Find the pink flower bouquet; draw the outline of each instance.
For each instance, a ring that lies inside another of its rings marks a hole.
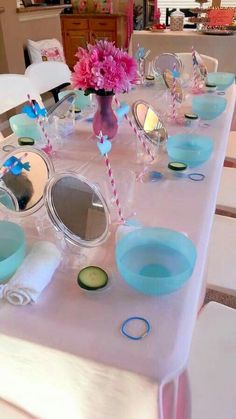
[[[112,95],[119,93],[128,92],[137,79],[137,65],[135,60],[124,51],[116,47],[113,42],[109,42],[105,40],[97,41],[95,45],[88,44],[87,49],[79,47],[76,56],[78,61],[74,67],[74,72],[72,75],[72,81],[74,88],[80,89],[84,90],[86,95],[93,93],[102,96]]]

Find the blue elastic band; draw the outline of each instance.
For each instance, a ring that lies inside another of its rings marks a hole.
[[[140,340],[144,338],[144,337],[148,335],[151,329],[150,323],[145,318],[137,316],[136,316],[126,319],[122,324],[121,329],[120,329],[122,334],[126,337],[132,340]],[[138,336],[134,336],[127,333],[125,329],[129,322],[133,321],[134,320],[138,320],[142,321],[146,325],[146,329],[144,333],[141,334],[143,335]]]
[[[189,179],[193,180],[194,181],[203,181],[205,179],[205,175],[200,173],[191,173],[187,175]]]

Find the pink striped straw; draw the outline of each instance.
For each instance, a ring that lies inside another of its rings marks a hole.
[[[199,81],[197,71],[196,60],[196,56],[194,47],[192,45],[192,59],[194,75],[194,87],[195,89],[199,89]]]
[[[113,192],[113,197],[114,195],[116,205],[118,209],[118,213],[119,215],[120,221],[124,222],[124,217],[123,217],[119,199],[117,191],[117,189],[113,174],[108,156],[107,152],[105,155],[104,153],[104,158],[108,173],[108,174]],[[102,133],[100,133],[99,138],[100,142],[103,143],[104,141],[104,139]]]
[[[44,127],[43,121],[42,120],[38,114],[35,106],[34,103],[29,94],[27,95],[28,101],[36,117],[37,123],[38,123],[41,130],[46,141],[47,145],[50,149],[52,148],[49,137]]]
[[[133,130],[136,136],[141,143],[142,143],[143,147],[148,155],[151,157],[152,161],[156,159],[155,158],[151,151],[144,140],[142,136],[139,132],[135,125],[133,123],[130,117],[126,114],[124,116],[125,118],[128,122],[130,126]],[[115,98],[115,102],[119,108],[121,105],[116,96]]]
[[[0,179],[7,173],[18,164],[18,162],[22,160],[23,158],[27,157],[28,153],[24,153],[24,155],[19,158],[16,159],[18,160],[14,162],[11,166],[7,167],[2,171],[0,175]]]
[[[173,66],[173,83],[171,91],[172,103],[172,119],[175,121],[177,119],[176,106],[176,76],[175,78],[176,70],[176,63],[174,63]]]

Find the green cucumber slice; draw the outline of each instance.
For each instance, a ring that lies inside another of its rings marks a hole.
[[[34,139],[33,139],[29,137],[21,137],[17,139],[19,140],[18,141],[19,145],[23,146],[26,145],[34,145],[35,142]]]
[[[86,290],[97,290],[103,288],[107,285],[109,279],[107,274],[104,270],[99,267],[95,266],[89,266],[87,267],[82,269],[79,273],[77,279],[78,285],[82,288]]]

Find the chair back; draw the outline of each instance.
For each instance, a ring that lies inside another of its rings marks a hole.
[[[49,61],[45,62],[36,63],[32,64],[26,69],[25,74],[31,81],[40,94],[53,90],[53,89],[65,84],[70,84],[71,80],[71,72],[69,68],[65,63],[54,61]]]
[[[193,70],[192,55],[192,53],[178,52],[176,52],[176,54],[180,59],[183,65],[183,69],[185,73],[191,74]],[[201,54],[202,59],[204,62],[207,68],[208,72],[216,72],[218,68],[218,61],[216,58],[209,56]]]
[[[38,91],[26,76],[17,74],[0,74],[0,114],[2,114],[26,102],[27,102],[27,95],[29,94],[31,98],[35,100],[42,106],[42,101],[40,95]]]

